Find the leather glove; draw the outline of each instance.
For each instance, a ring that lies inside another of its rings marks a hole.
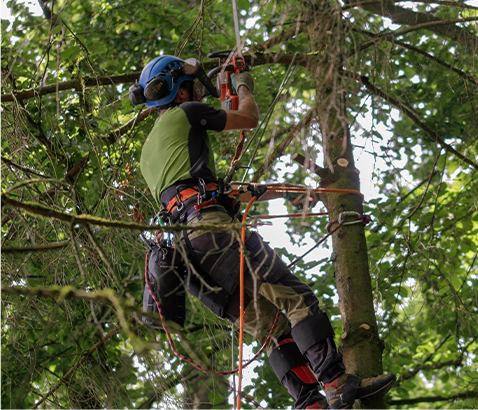
[[[237,93],[240,86],[243,85],[245,86],[249,89],[251,93],[254,91],[254,81],[250,73],[245,71],[242,72],[237,74],[232,74],[231,76],[231,80],[234,91]]]

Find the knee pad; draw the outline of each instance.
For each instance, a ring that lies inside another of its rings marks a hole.
[[[313,346],[326,339],[331,338],[333,339],[335,335],[331,324],[326,313],[321,311],[320,314],[308,317],[300,322],[295,326],[292,329],[291,333],[296,343],[302,354],[303,354]]]
[[[308,384],[313,383],[318,383],[317,380],[308,366],[308,361],[301,353],[294,340],[290,337],[285,338],[279,342],[279,346],[270,354],[269,359],[270,364],[276,375],[281,382],[288,371],[293,371],[299,378],[303,382]]]

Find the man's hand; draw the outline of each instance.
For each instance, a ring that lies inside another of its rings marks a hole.
[[[239,98],[239,106],[237,111],[226,110],[227,116],[227,121],[224,130],[241,130],[254,128],[258,125],[259,119],[259,112],[253,96],[247,87],[240,87],[238,92]]]
[[[231,82],[234,90],[238,95],[239,86],[243,85],[249,89],[251,93],[254,91],[254,81],[250,73],[245,71],[242,72],[237,74],[232,74],[231,77]]]

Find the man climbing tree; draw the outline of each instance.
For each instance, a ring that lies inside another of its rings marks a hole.
[[[322,216],[275,219],[273,225],[286,235],[272,244],[282,261],[294,262],[310,240],[316,246],[331,229],[325,248],[289,268],[295,276],[310,287],[329,317],[346,372],[367,380],[383,373],[397,373],[397,381],[386,396],[362,407],[396,408],[478,407],[478,255],[478,184],[477,33],[478,9],[474,1],[400,1],[238,0],[242,55],[256,78],[254,98],[259,107],[261,123],[250,136],[235,180],[268,185],[280,182],[341,190],[340,194],[321,191]],[[145,246],[138,237],[141,232],[174,232],[179,240],[173,246],[187,262],[184,284],[188,314],[182,328],[171,323],[170,334],[179,354],[193,359],[208,371],[227,372],[237,367],[238,326],[213,314],[196,297],[228,295],[206,281],[210,274],[189,262],[182,228],[195,211],[169,227],[146,222],[158,212],[161,191],[152,196],[140,168],[141,150],[156,120],[156,107],[132,109],[127,93],[151,58],[168,55],[196,57],[207,71],[217,69],[217,60],[207,59],[208,53],[233,47],[236,22],[230,10],[231,1],[84,0],[27,2],[6,0],[2,13],[1,60],[2,288],[2,353],[1,408],[226,408],[236,387],[233,378],[203,373],[175,356],[165,331],[147,326],[144,321],[160,321],[155,313],[143,313],[141,297],[145,289]],[[281,384],[255,338],[245,335],[245,360],[258,355],[249,369],[252,383],[244,382],[243,403],[249,407],[291,408],[295,401]],[[209,138],[208,153],[214,152],[216,177],[227,175],[240,132],[220,132]],[[200,246],[198,228],[205,238],[221,237],[217,225],[203,222],[219,212],[210,211],[189,222],[187,234],[193,246]],[[265,218],[273,216],[277,201],[252,204],[249,215],[266,240]],[[314,377],[293,396],[321,401]],[[239,248],[241,225],[229,223],[219,228],[235,237],[228,249]],[[249,313],[270,284],[265,280],[256,293],[246,290]],[[278,343],[278,327],[266,348],[283,352],[297,343]],[[173,106],[160,116],[188,118],[187,100],[182,108]],[[293,378],[310,361],[302,358],[282,379]],[[371,224],[349,223],[366,214],[371,216]],[[190,119],[178,123],[183,136]],[[365,197],[343,193],[345,189],[362,192]],[[215,258],[203,260],[213,263],[224,253],[221,246]],[[246,247],[245,268],[253,257]],[[207,186],[203,206],[212,193]],[[247,94],[247,87],[240,85],[238,93]],[[301,246],[299,255],[289,243]],[[299,167],[293,159],[304,155]],[[214,209],[228,208],[228,200]],[[290,325],[284,314],[279,323]]]
[[[188,64],[174,56],[160,56],[148,63],[143,70],[138,84],[133,85],[130,90],[130,100],[136,104],[145,103],[148,108],[156,107],[160,114],[142,149],[141,170],[157,203],[161,204],[163,217],[171,223],[181,222],[193,227],[201,223],[218,224],[230,223],[237,220],[238,210],[234,199],[224,195],[229,189],[216,175],[212,150],[207,131],[224,131],[257,127],[259,114],[253,95],[254,81],[248,71],[232,75],[232,84],[239,98],[238,110],[217,110],[199,101],[201,96],[194,85],[195,76],[187,73]],[[292,274],[274,251],[255,233],[249,232],[244,244],[250,255],[245,279],[248,299],[244,315],[244,330],[264,343],[270,332],[273,340],[268,347],[269,360],[276,374],[296,400],[296,408],[328,408],[351,408],[357,398],[370,403],[384,396],[395,382],[395,374],[382,375],[363,380],[352,374],[348,374],[333,340],[334,332],[327,316],[319,307],[319,302],[311,289]],[[234,323],[239,317],[239,286],[240,244],[230,232],[185,231],[175,239],[177,244],[183,243],[189,259],[200,276],[210,285],[220,288],[219,292],[205,290],[203,285],[193,291],[213,313]],[[317,379],[325,390],[327,400],[319,393]],[[260,198],[259,187],[251,187],[252,195]],[[168,302],[155,297],[159,308]],[[282,311],[278,323],[274,325],[278,310]],[[202,79],[208,87],[206,75]],[[184,279],[188,284],[192,278]],[[308,367],[309,362],[314,373]]]

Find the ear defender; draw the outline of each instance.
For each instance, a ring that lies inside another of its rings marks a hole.
[[[140,105],[146,103],[146,99],[143,92],[143,87],[137,83],[134,83],[129,89],[129,98],[132,104],[136,106],[136,105]]]
[[[161,76],[156,76],[158,77],[154,77],[148,81],[144,90],[144,96],[147,100],[152,101],[156,101],[164,98],[168,96],[170,92],[169,86],[167,80]]]

